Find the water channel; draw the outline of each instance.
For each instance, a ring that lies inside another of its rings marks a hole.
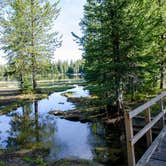
[[[56,160],[64,158],[80,158],[85,159],[94,160],[105,165],[109,165],[111,163],[115,165],[120,165],[125,163],[126,157],[124,151],[124,147],[120,140],[120,133],[114,130],[113,130],[99,122],[91,123],[86,123],[74,122],[59,118],[53,115],[49,114],[50,111],[57,110],[67,111],[70,110],[75,109],[75,104],[68,102],[66,97],[60,95],[65,92],[74,92],[74,95],[78,97],[85,97],[89,96],[89,92],[83,89],[83,87],[75,85],[75,88],[65,91],[52,93],[48,98],[33,102],[27,103],[5,115],[0,115],[0,149],[14,149],[27,148],[41,146],[47,146],[49,149],[49,153],[48,160]]]

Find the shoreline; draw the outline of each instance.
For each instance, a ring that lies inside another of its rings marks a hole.
[[[74,86],[70,85],[64,85],[66,86],[52,87],[42,88],[38,88],[36,91],[36,93],[21,93],[20,90],[16,89],[8,90],[0,90],[0,115],[5,114],[11,110],[12,109],[14,109],[21,105],[22,105],[26,102],[31,102],[43,99],[48,97],[51,93],[63,91],[74,88]]]

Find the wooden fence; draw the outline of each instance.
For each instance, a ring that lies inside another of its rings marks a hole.
[[[160,121],[162,129],[165,125],[165,121],[164,118],[165,112],[163,104],[163,100],[166,95],[166,92],[164,92],[152,99],[146,103],[131,111],[125,111],[125,115],[124,113],[125,119],[126,136],[127,146],[128,162],[128,166],[135,166],[136,164],[135,157],[135,153],[134,146],[138,140],[144,136],[146,134],[147,141],[147,145],[150,146],[152,143],[152,128],[156,123]],[[134,136],[133,130],[133,126],[132,121],[134,117],[143,112],[144,110],[145,114],[145,120],[146,124],[144,128],[143,128],[135,135]],[[150,108],[157,103],[160,105],[160,111],[158,115],[157,115],[153,118],[151,117],[151,113]]]

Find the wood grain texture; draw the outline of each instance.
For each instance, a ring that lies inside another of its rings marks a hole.
[[[153,142],[151,145],[141,158],[137,163],[136,166],[161,166],[159,165],[163,166],[163,164],[165,164],[164,166],[166,166],[166,145],[165,144],[166,140],[166,126],[165,126],[157,137]],[[164,147],[163,145],[164,145],[165,145]],[[158,161],[158,165],[157,163]]]

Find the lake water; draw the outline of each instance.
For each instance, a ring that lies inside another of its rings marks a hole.
[[[48,160],[56,160],[70,157],[87,159],[94,160],[101,163],[105,165],[109,165],[111,163],[117,164],[124,163],[125,158],[123,145],[121,144],[120,137],[120,133],[116,131],[113,131],[106,126],[99,122],[91,123],[86,123],[74,122],[62,119],[53,115],[49,115],[49,111],[58,110],[66,111],[70,110],[75,109],[75,105],[72,103],[67,101],[67,98],[61,95],[62,93],[70,91],[74,93],[75,96],[80,97],[85,97],[89,96],[89,92],[81,86],[76,85],[75,88],[66,91],[60,92],[56,92],[52,94],[46,99],[44,99],[30,103],[27,103],[6,115],[0,115],[0,149],[7,149],[5,148],[13,149],[28,148],[40,146],[45,146],[49,148],[49,153]]]

